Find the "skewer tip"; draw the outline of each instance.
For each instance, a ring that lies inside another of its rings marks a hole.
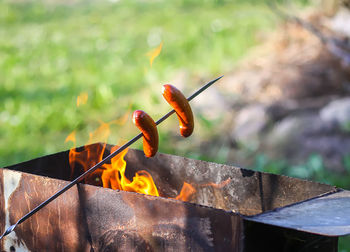
[[[214,80],[212,81],[216,81],[224,77],[224,75],[222,75],[220,76]]]

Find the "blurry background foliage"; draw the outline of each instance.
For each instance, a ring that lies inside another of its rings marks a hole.
[[[205,82],[232,69],[238,59],[244,55],[248,49],[259,42],[257,33],[274,27],[276,19],[261,1],[184,1],[108,1],[62,3],[58,4],[54,1],[41,2],[33,1],[0,1],[0,166],[8,165],[70,148],[72,143],[64,143],[66,136],[75,129],[77,133],[77,145],[84,145],[88,139],[88,133],[99,127],[99,121],[110,122],[127,113],[131,114],[133,109],[141,109],[147,111],[153,118],[157,118],[170,109],[161,96],[161,86],[165,83],[177,84],[177,75],[186,74],[189,80],[182,89],[188,94]],[[160,152],[179,153],[179,147],[171,142],[177,132],[176,117],[159,127],[161,137]],[[124,125],[111,125],[110,144],[127,139],[139,132],[129,118]],[[204,119],[197,119],[196,136],[200,136],[201,132],[215,131],[215,124]],[[161,53],[154,61],[151,69],[147,52],[157,47],[163,41],[163,46]],[[76,107],[77,96],[83,92],[89,93],[86,104]],[[192,156],[200,156],[193,148]],[[183,146],[181,154],[188,153]]]

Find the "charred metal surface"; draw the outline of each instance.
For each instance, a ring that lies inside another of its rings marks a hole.
[[[175,197],[181,189],[184,181],[195,186],[197,191],[191,202],[203,205],[241,213],[247,215],[253,215],[261,213],[265,211],[288,205],[315,197],[328,192],[335,192],[337,188],[327,185],[273,174],[263,173],[227,165],[195,160],[172,155],[157,153],[155,157],[151,158],[146,158],[142,151],[130,149],[126,155],[127,167],[127,176],[131,179],[137,170],[147,170],[152,175],[161,195],[167,197]],[[70,174],[71,170],[69,166],[68,156],[69,150],[29,161],[12,166],[7,167],[8,169],[21,171],[66,180],[71,180]],[[204,186],[208,184],[219,184],[227,182],[224,187]],[[74,169],[74,178],[83,172],[82,170]],[[110,150],[111,144],[105,149]]]
[[[112,190],[93,186],[80,184],[68,191],[23,223],[18,226],[16,230],[0,242],[1,251],[10,251],[11,246],[18,251],[162,251],[242,251],[242,218],[238,215],[232,213],[168,199]],[[4,169],[0,169],[0,173],[5,179],[4,187],[6,192],[0,196],[5,203],[0,212],[5,214],[0,219],[7,219],[6,227],[12,224],[19,218],[66,184],[68,182]]]
[[[283,227],[293,228],[293,229],[322,235],[333,236],[341,236],[350,234],[350,191],[341,191],[339,192],[313,199],[286,207],[278,209],[255,216],[247,217],[248,220]]]
[[[10,166],[4,167],[9,169],[38,175],[45,176],[58,179],[67,180],[71,180],[71,169],[69,165],[69,150],[37,158],[24,162]],[[76,169],[74,173],[73,177],[76,177],[81,174],[82,170]],[[78,148],[77,150],[82,150],[82,148]],[[99,143],[95,145],[100,145]]]
[[[27,221],[21,224],[19,228],[8,236],[3,239],[3,250],[8,251],[11,246],[18,251],[36,251],[40,250],[63,251],[66,247],[76,251],[88,251],[88,243],[80,243],[79,238],[87,236],[81,224],[83,220],[80,213],[79,202],[75,196],[77,192],[76,188],[72,188],[64,197],[60,197],[43,209],[39,213],[34,215]],[[5,182],[4,187],[5,191],[4,198],[6,205],[5,211],[6,227],[14,223],[20,218],[55,192],[58,188],[62,188],[67,182],[50,179],[23,173],[3,169],[1,172]]]
[[[127,170],[132,171],[143,169],[148,170],[153,176],[157,186],[160,188],[160,194],[168,197],[172,197],[176,196],[184,182],[196,185],[197,193],[191,202],[225,210],[238,212],[247,215],[252,215],[312,198],[328,192],[335,192],[336,188],[331,186],[284,176],[258,172],[232,166],[196,160],[170,155],[158,153],[154,158],[149,159],[144,157],[142,152],[135,150],[130,150],[126,156],[127,164]],[[204,186],[213,183],[218,185],[227,182],[223,187]]]
[[[130,180],[138,170],[146,170],[152,175],[161,196],[174,198],[179,193],[184,182],[191,184],[197,191],[190,204],[166,198],[148,196],[81,184],[72,188],[22,224],[12,233],[0,242],[0,250],[9,251],[12,245],[17,251],[60,251],[64,250],[73,251],[258,251],[268,243],[269,251],[312,251],[316,248],[322,248],[318,251],[336,251],[338,237],[324,237],[331,235],[341,235],[350,233],[350,211],[339,212],[344,208],[350,209],[350,192],[342,192],[331,186],[283,176],[257,172],[227,165],[212,163],[159,153],[154,158],[146,158],[141,151],[130,149],[126,157],[127,164],[126,175]],[[69,165],[69,150],[12,166],[0,170],[0,226],[2,230],[12,224],[22,216],[67,184],[66,180],[70,180],[83,172],[77,164],[72,175]],[[111,146],[107,145],[106,156]],[[93,178],[86,182],[95,183]],[[316,233],[323,235],[309,234]]]
[[[122,235],[125,230],[128,236],[134,236],[136,243],[134,243],[135,248],[143,249],[148,247],[154,251],[189,251],[240,251],[240,240],[235,234],[242,235],[241,220],[239,216],[226,213],[226,212],[167,199],[148,196],[144,196],[133,193],[121,192],[117,194],[112,191],[106,194],[106,198],[101,197],[98,191],[91,187],[85,187],[87,216],[101,215],[101,219],[92,218],[88,219],[88,224],[94,244],[99,244],[99,250],[103,247],[115,245],[114,249],[118,247],[118,241],[122,240]],[[118,219],[118,225],[112,224],[111,219]],[[114,207],[118,215],[114,212],[105,210]],[[138,246],[142,243],[148,246]],[[105,228],[96,228],[96,226],[101,226]],[[104,229],[107,228],[108,232]]]
[[[266,248],[270,252],[274,251],[279,252],[297,252],[295,251],[304,252],[338,252],[338,237],[331,237],[312,234],[294,230],[255,222],[246,221],[244,222],[245,232],[245,237],[244,242],[245,252],[250,252],[263,251],[262,248]]]

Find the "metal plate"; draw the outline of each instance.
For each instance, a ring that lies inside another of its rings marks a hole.
[[[334,193],[282,208],[277,209],[273,211],[250,217],[244,217],[247,220],[298,230],[326,236],[341,236],[350,234],[350,191],[345,190]]]

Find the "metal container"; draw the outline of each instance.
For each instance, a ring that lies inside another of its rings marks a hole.
[[[337,251],[338,236],[350,234],[350,192],[327,185],[278,175],[258,172],[228,165],[207,162],[159,153],[154,158],[146,158],[141,151],[130,149],[126,155],[127,167],[127,176],[132,177],[135,171],[146,170],[152,175],[162,197],[157,197],[99,187],[80,183],[65,193],[20,225],[0,242],[0,251],[200,251],[259,251],[263,248],[273,251]],[[67,184],[72,177],[68,159],[69,150],[0,169],[0,231],[4,230],[36,206]],[[173,199],[179,192],[184,182],[194,185],[197,192],[190,202],[184,202]],[[73,177],[81,173],[80,169],[75,169]],[[106,152],[112,147],[107,145]]]

